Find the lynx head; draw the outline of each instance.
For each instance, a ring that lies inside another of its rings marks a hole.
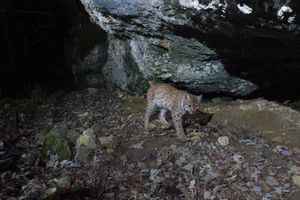
[[[198,96],[186,93],[188,94],[185,95],[184,110],[190,114],[192,114],[196,112],[198,110],[200,102],[201,102],[202,98],[203,95]]]

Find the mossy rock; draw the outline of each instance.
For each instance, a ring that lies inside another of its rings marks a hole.
[[[49,153],[53,154],[57,154],[59,156],[59,160],[69,160],[71,156],[71,152],[70,147],[69,147],[67,142],[68,132],[68,128],[62,123],[58,123],[60,124],[56,124],[50,131],[50,132],[45,135],[45,142],[44,147],[42,152],[42,156],[48,156]]]

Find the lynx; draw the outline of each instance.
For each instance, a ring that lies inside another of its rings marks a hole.
[[[202,95],[198,96],[192,95],[185,91],[177,89],[171,85],[162,83],[156,84],[150,82],[150,87],[147,93],[147,107],[145,117],[145,130],[148,131],[149,129],[150,118],[154,111],[160,110],[159,119],[164,126],[170,127],[170,125],[166,120],[165,116],[167,112],[171,112],[173,123],[175,127],[178,138],[182,141],[187,140],[183,128],[183,116],[187,113],[192,114],[199,108],[199,104],[202,99]]]

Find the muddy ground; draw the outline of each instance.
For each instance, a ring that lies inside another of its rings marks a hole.
[[[186,117],[185,128],[189,140],[185,142],[179,142],[176,136],[174,128],[165,129],[154,119],[152,125],[153,129],[150,133],[146,134],[143,128],[143,124],[145,101],[144,97],[130,96],[121,92],[90,88],[86,90],[77,91],[70,93],[57,93],[40,102],[33,105],[32,100],[15,102],[8,101],[1,104],[0,119],[0,199],[156,199],[300,199],[300,149],[295,145],[278,141],[273,141],[256,130],[246,126],[234,126],[229,123],[212,123],[213,113],[200,112]],[[65,158],[51,148],[45,152],[45,146],[49,145],[47,134],[53,132],[54,127],[63,127],[62,136],[62,145],[67,146],[70,152]],[[79,142],[86,141],[84,151],[88,156],[80,152]],[[208,101],[202,105],[207,107],[212,105]],[[75,133],[71,138],[69,132]],[[29,107],[34,110],[25,110]]]

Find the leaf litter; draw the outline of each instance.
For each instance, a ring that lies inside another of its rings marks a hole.
[[[142,106],[131,108],[127,101],[126,94],[119,92],[109,93],[103,90],[86,90],[66,94],[54,95],[42,104],[51,111],[43,116],[33,116],[22,113],[22,119],[18,123],[18,136],[13,132],[14,126],[13,119],[7,110],[1,110],[0,127],[3,134],[0,140],[0,199],[109,199],[296,199],[300,192],[299,188],[300,172],[299,152],[295,152],[287,146],[275,145],[254,133],[225,125],[213,125],[207,124],[200,126],[201,122],[194,118],[186,119],[189,123],[185,126],[189,140],[183,143],[178,141],[173,128],[163,129],[157,125],[153,125],[153,130],[148,134],[144,133],[143,124],[144,111]],[[71,148],[71,156],[69,160],[61,159],[58,153],[50,152],[45,149],[45,135],[58,123],[64,123],[69,132],[65,143]],[[92,145],[83,160],[77,161],[74,156],[78,154],[74,137],[86,146]],[[144,98],[137,98],[134,103],[144,104]],[[93,133],[90,139],[88,132]]]

